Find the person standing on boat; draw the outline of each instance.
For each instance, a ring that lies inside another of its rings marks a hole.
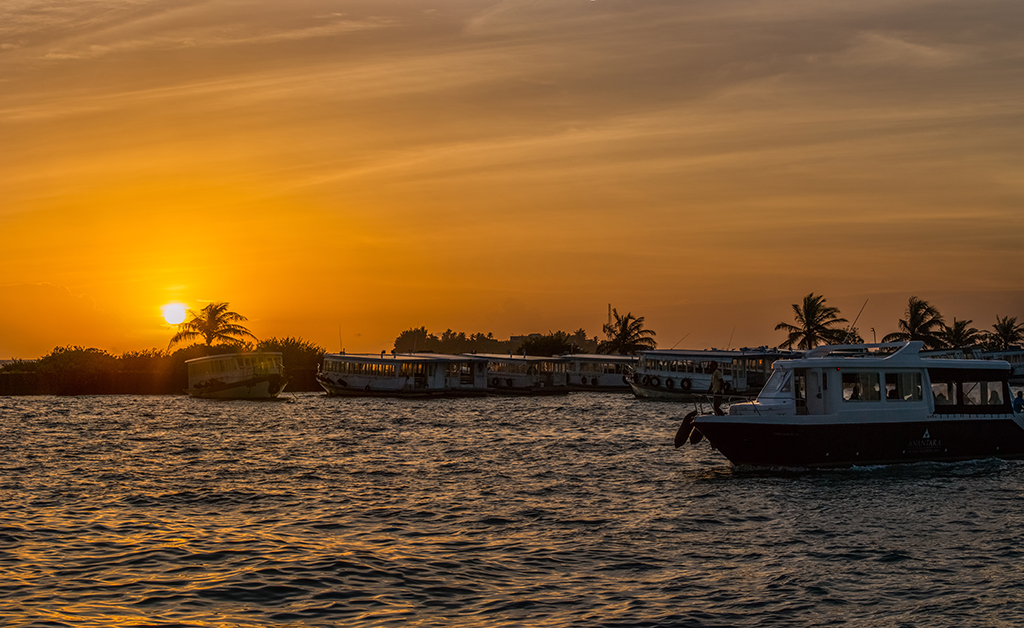
[[[713,409],[715,414],[722,417],[724,414],[720,407],[722,400],[722,395],[725,383],[723,375],[716,361],[710,362],[710,368],[712,372],[709,391],[713,396]]]
[[[1020,413],[1024,412],[1024,392],[1018,391],[1018,392],[1012,403],[1012,408],[1015,413]]]

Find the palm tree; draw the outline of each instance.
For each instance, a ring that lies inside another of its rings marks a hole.
[[[849,334],[847,330],[834,328],[838,324],[846,323],[847,319],[838,317],[839,308],[825,305],[826,299],[821,295],[816,295],[812,292],[805,296],[802,304],[792,304],[796,325],[783,322],[776,325],[775,330],[785,330],[788,334],[787,340],[780,344],[780,348],[797,348],[803,350],[808,350],[820,344],[842,344]]]
[[[912,295],[909,300],[905,314],[907,319],[899,319],[898,326],[901,331],[892,333],[883,337],[882,342],[914,341],[923,341],[925,348],[936,349],[942,347],[942,341],[938,336],[944,323],[942,316],[936,308],[927,302]]]
[[[212,346],[214,342],[227,343],[243,342],[246,337],[256,340],[255,336],[246,328],[238,323],[248,320],[244,316],[227,310],[229,304],[225,302],[208,304],[198,312],[187,310],[190,319],[178,325],[178,331],[170,341],[169,347],[178,342],[190,340],[201,337],[207,346]]]
[[[943,323],[940,330],[935,334],[945,347],[953,349],[970,347],[983,341],[984,333],[973,327],[969,327],[973,321],[969,319],[967,320],[959,320],[954,317],[952,326],[948,326]]]
[[[987,334],[987,341],[991,348],[995,350],[1007,350],[1012,345],[1021,344],[1024,340],[1024,323],[1017,324],[1017,317],[1004,317],[1000,318],[997,314],[997,322],[992,326],[994,331]]]
[[[600,343],[598,352],[607,354],[616,353],[622,355],[634,355],[643,349],[654,349],[658,345],[653,338],[657,335],[654,331],[643,328],[644,317],[635,317],[630,313],[620,316],[615,308],[612,310],[614,321],[604,325],[603,329],[608,339]]]

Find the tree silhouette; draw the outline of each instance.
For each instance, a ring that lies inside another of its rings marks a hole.
[[[642,350],[655,348],[657,344],[653,337],[657,335],[654,331],[643,328],[644,317],[635,317],[630,313],[620,316],[614,308],[612,309],[614,321],[603,326],[607,339],[598,345],[598,352],[607,354],[634,355]]]
[[[974,327],[969,327],[973,321],[969,319],[967,320],[959,320],[954,317],[952,326],[948,326],[943,322],[940,329],[935,335],[940,340],[944,347],[953,349],[970,347],[981,342],[985,339],[985,334]]]
[[[1024,342],[1024,323],[1018,324],[1017,317],[999,317],[997,314],[996,318],[997,322],[993,326],[993,331],[987,334],[987,344],[994,350],[1005,350],[1009,349],[1011,345],[1017,345]]]
[[[202,338],[207,346],[211,346],[216,342],[227,344],[234,343],[245,343],[245,338],[257,339],[248,329],[238,323],[248,320],[247,318],[237,313],[229,311],[227,302],[209,304],[197,312],[188,309],[189,320],[178,325],[178,331],[170,341],[169,346],[179,342]]]
[[[922,341],[925,347],[934,349],[943,347],[943,342],[938,334],[944,324],[942,316],[937,309],[926,301],[920,299],[913,295],[909,300],[905,314],[907,319],[899,319],[898,326],[900,331],[886,335],[881,341],[886,342],[909,341]]]
[[[775,330],[785,330],[789,337],[778,347],[789,349],[795,347],[802,350],[808,350],[821,344],[842,344],[848,335],[846,330],[836,328],[835,326],[847,322],[847,319],[838,317],[839,308],[825,305],[826,299],[821,295],[815,295],[811,292],[804,297],[802,304],[792,304],[796,325],[783,322],[776,325]],[[856,336],[851,339],[856,340],[860,336]]]

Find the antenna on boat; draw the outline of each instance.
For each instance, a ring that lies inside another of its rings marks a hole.
[[[673,349],[681,342],[693,332],[689,332],[685,335],[670,348]]]
[[[855,325],[863,311],[869,299],[866,299],[859,312],[857,316],[851,325],[849,330],[842,344],[846,344],[850,337],[853,332]]]
[[[729,350],[731,346],[731,342],[733,338],[736,327],[734,324],[734,327],[731,333],[729,341],[726,348],[727,352]]]
[[[338,327],[339,339],[339,351],[344,354],[344,350],[342,336],[341,324],[339,323]]]

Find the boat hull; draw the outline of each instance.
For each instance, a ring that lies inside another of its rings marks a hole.
[[[202,381],[186,391],[191,397],[206,399],[248,399],[259,400],[276,398],[285,388],[288,380],[282,376],[274,374],[265,376],[260,376],[236,382],[222,382],[216,379]]]
[[[724,420],[720,417],[698,417],[693,425],[725,456],[736,466],[814,468],[896,464],[927,461],[948,462],[995,457],[1004,458],[1024,458],[1024,428],[1011,416],[966,416],[954,417],[934,415],[918,421],[863,423],[811,423],[754,421],[745,416],[742,420]]]
[[[471,387],[460,388],[454,387],[437,388],[421,387],[407,387],[401,384],[396,385],[395,380],[387,380],[385,385],[366,384],[362,386],[349,385],[345,380],[319,376],[317,381],[329,396],[354,397],[428,398],[447,397],[482,396],[489,394],[489,390]]]

